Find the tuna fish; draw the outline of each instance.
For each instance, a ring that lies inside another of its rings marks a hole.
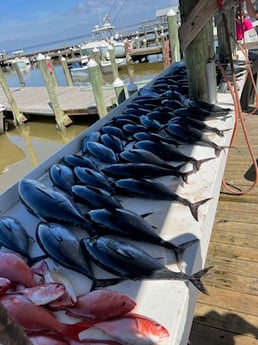
[[[87,256],[85,256],[79,241],[69,230],[58,224],[52,223],[47,224],[42,222],[38,224],[36,231],[36,238],[38,243],[43,251],[51,258],[56,262],[65,267],[80,273],[92,280],[94,287],[104,287],[118,282],[119,280],[115,279],[97,280],[94,274],[92,269],[91,264]]]
[[[89,232],[94,233],[94,229],[92,228],[92,224],[87,220],[85,218],[71,201],[61,193],[53,190],[42,183],[31,179],[22,179],[19,183],[18,188],[19,196],[21,201],[30,212],[38,217],[43,221],[67,223],[79,226]]]
[[[49,172],[49,174],[50,178],[54,185],[63,191],[69,194],[71,193],[71,188],[76,182],[74,171],[69,167],[63,164],[54,164],[50,167]]]
[[[0,218],[0,245],[1,245],[15,252],[20,254],[29,260],[27,262],[29,266],[33,263],[33,259],[29,254],[30,241],[30,237],[26,230],[20,222],[16,219],[10,216],[4,216]]]
[[[106,236],[101,236],[99,237],[85,238],[81,240],[82,245],[85,251],[96,264],[107,271],[112,273],[124,279],[139,280],[149,279],[150,280],[174,280],[189,281],[200,291],[205,294],[208,294],[200,279],[210,268],[210,267],[190,275],[182,272],[175,272],[169,269],[157,259],[152,257],[145,251],[134,245]]]
[[[100,209],[98,210],[93,210],[89,211],[89,215],[92,222],[96,224],[98,228],[100,233],[104,234],[109,234],[116,235],[127,238],[137,241],[154,244],[173,251],[175,253],[178,263],[180,263],[185,250],[187,247],[197,241],[197,239],[184,243],[179,246],[177,246],[172,243],[168,241],[163,240],[160,236],[156,234],[154,227],[150,224],[142,217],[132,211],[124,209],[106,210],[108,209]]]

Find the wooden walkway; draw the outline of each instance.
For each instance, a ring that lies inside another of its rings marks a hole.
[[[78,115],[97,114],[97,110],[93,92],[91,88],[87,87],[56,87],[56,93],[61,109],[67,115]],[[45,87],[21,87],[19,88],[12,88],[11,91],[20,112],[26,114],[35,115],[54,116],[54,112],[51,104],[47,90]],[[107,107],[111,107],[116,101],[116,96],[113,88],[103,88],[104,99]],[[11,111],[11,108],[7,98],[1,87],[0,89],[0,103],[5,106],[7,111]]]
[[[229,195],[226,189],[222,186],[212,235],[205,266],[214,265],[213,269],[203,278],[210,296],[199,294],[195,310],[195,314],[189,341],[191,345],[258,345],[258,185],[248,193],[243,195]],[[225,182],[240,188],[245,189],[251,186],[255,179],[255,171],[244,139],[242,130],[240,126],[235,140],[229,154],[224,176]],[[258,157],[258,111],[257,114],[246,117],[245,122],[252,145],[255,157]]]

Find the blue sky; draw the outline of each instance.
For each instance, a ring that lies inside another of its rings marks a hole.
[[[95,25],[100,23],[101,18],[108,14],[111,18],[112,23],[117,28],[123,27],[128,25],[137,24],[141,21],[155,18],[155,13],[157,9],[170,7],[178,4],[178,0],[95,0],[12,0],[10,1],[1,1],[0,40],[0,51],[6,50],[8,52],[54,41],[62,40],[64,41],[72,37],[90,34]]]

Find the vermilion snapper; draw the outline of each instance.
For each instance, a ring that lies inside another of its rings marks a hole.
[[[94,327],[103,331],[107,334],[112,337],[117,341],[124,345],[150,345],[157,344],[164,341],[169,337],[169,333],[167,329],[156,321],[152,319],[146,317],[142,315],[132,313],[117,319],[96,323]]]
[[[46,284],[41,284],[35,287],[29,288],[19,289],[11,293],[14,294],[18,294],[22,295],[26,297],[35,304],[38,305],[45,305],[53,301],[54,301],[60,297],[65,293],[65,288],[62,284],[56,283],[44,283]]]
[[[26,264],[22,258],[15,254],[11,253],[6,253],[0,252],[0,277],[6,278],[13,282],[21,284],[27,287],[33,287],[37,285],[39,284],[35,281],[34,275],[32,269]]]
[[[92,322],[80,322],[73,324],[67,324],[63,323],[57,319],[55,315],[42,306],[36,305],[24,296],[20,295],[6,295],[1,298],[1,303],[26,332],[52,332],[60,334],[71,338],[75,340],[79,340],[79,333],[83,331],[92,326]]]
[[[112,318],[119,317],[133,310],[136,305],[136,302],[128,296],[124,294],[114,291],[101,289],[92,291],[85,295],[78,297],[77,302],[72,308],[66,309],[66,313],[71,316],[89,318],[95,320],[106,320]]]

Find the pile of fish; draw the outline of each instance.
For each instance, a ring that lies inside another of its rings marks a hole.
[[[31,314],[40,308],[32,306],[26,291],[30,288],[43,288],[44,285],[61,283],[55,279],[50,282],[46,277],[46,269],[42,271],[42,265],[35,268],[38,262],[47,259],[64,268],[83,275],[91,282],[90,293],[100,297],[100,302],[106,288],[127,281],[156,280],[180,280],[192,283],[200,292],[207,293],[200,279],[211,267],[206,268],[196,273],[188,274],[181,270],[184,253],[187,248],[197,242],[197,237],[178,246],[158,235],[159,229],[146,220],[149,214],[140,214],[125,206],[124,199],[161,200],[186,206],[190,211],[189,216],[197,223],[199,219],[199,208],[210,201],[210,197],[193,202],[172,190],[162,179],[167,177],[172,178],[187,189],[189,175],[199,171],[204,163],[216,158],[226,148],[215,143],[209,135],[224,137],[224,130],[207,125],[209,119],[224,121],[228,118],[229,110],[217,106],[188,99],[188,85],[185,64],[181,62],[172,65],[164,76],[156,79],[151,87],[142,88],[120,114],[112,117],[97,131],[88,131],[82,141],[80,152],[63,156],[61,160],[50,167],[47,182],[25,178],[19,182],[18,191],[21,203],[38,221],[32,239],[23,225],[16,219],[9,216],[0,218],[0,245],[22,256],[25,260],[16,276],[14,265],[4,269],[0,260],[0,277],[12,281],[27,271],[29,282],[17,281],[26,288],[16,290],[11,295],[5,288],[1,301],[19,320],[19,312],[13,309],[14,304],[32,308]],[[80,306],[84,297],[78,297],[72,292],[71,284],[61,284],[62,295],[47,304],[52,313],[58,310],[65,310],[68,315],[84,318],[77,326],[65,326],[56,319],[53,325],[58,324],[52,332],[78,340],[78,334],[83,328],[98,327],[111,337],[102,344],[157,344],[159,340],[169,336],[168,331],[162,326],[142,315],[129,313],[136,304],[126,296],[122,306],[131,306],[125,315],[111,315],[112,320],[99,320],[92,323],[91,316],[80,315]],[[148,251],[148,245],[156,246],[172,253],[178,266],[178,271],[173,271]],[[198,145],[210,148],[211,156],[201,160],[183,153],[180,149],[184,145]],[[100,309],[101,315],[107,315],[116,311],[115,303],[110,305],[108,311]],[[26,330],[32,320],[22,319],[21,326]],[[35,284],[35,275],[43,278],[43,282]],[[39,255],[32,255],[31,247],[36,248]],[[191,170],[185,171],[185,166],[190,164]],[[34,344],[51,343],[43,340]],[[77,344],[68,341],[63,344]]]

